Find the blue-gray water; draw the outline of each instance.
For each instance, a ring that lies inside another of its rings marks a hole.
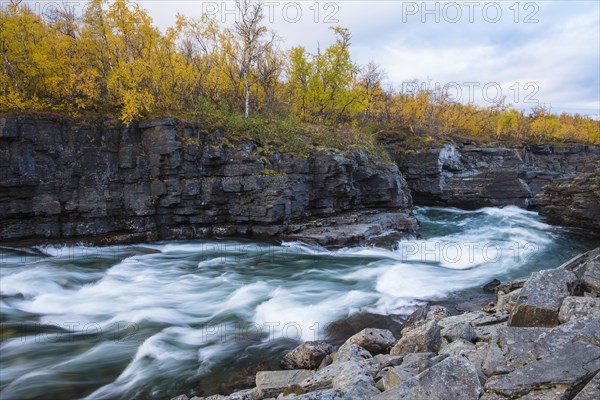
[[[0,354],[0,399],[69,398],[169,398],[181,393],[205,394],[224,389],[220,384],[231,383],[231,377],[251,374],[256,366],[273,369],[281,355],[302,340],[329,339],[329,324],[358,315],[386,314],[405,315],[422,301],[451,297],[456,293],[475,292],[493,277],[504,281],[528,275],[532,271],[555,267],[564,261],[597,245],[546,225],[537,214],[512,207],[483,209],[474,211],[425,207],[416,209],[422,225],[422,239],[398,241],[394,250],[377,247],[353,247],[332,251],[299,243],[268,244],[244,241],[193,241],[102,247],[42,245],[29,248],[0,246],[0,320],[2,327]]]

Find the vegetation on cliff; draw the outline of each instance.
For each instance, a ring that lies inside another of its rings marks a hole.
[[[239,136],[251,136],[267,145],[297,148],[317,146],[344,148],[351,146],[375,148],[377,131],[391,131],[416,143],[426,144],[446,135],[485,140],[534,141],[572,141],[600,144],[600,122],[578,115],[555,115],[536,107],[529,113],[519,111],[501,101],[489,108],[454,102],[447,93],[431,90],[425,85],[414,85],[410,92],[393,90],[385,83],[385,72],[374,63],[359,67],[350,55],[351,33],[341,26],[331,29],[336,41],[328,47],[313,54],[302,47],[282,50],[279,39],[264,26],[260,4],[237,1],[242,19],[228,28],[205,15],[195,19],[178,15],[175,25],[162,32],[154,25],[148,13],[138,5],[124,1],[91,0],[82,19],[68,7],[40,17],[16,0],[0,8],[0,80],[0,108],[1,112],[48,111],[78,116],[117,116],[125,125],[139,118],[169,115],[187,119],[196,119]]]

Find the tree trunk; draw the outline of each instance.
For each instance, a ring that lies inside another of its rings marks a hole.
[[[244,82],[245,94],[245,119],[249,118],[250,98],[250,91],[248,81],[248,73],[246,72],[243,77]]]

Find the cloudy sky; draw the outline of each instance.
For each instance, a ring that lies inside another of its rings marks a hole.
[[[326,47],[334,40],[329,28],[338,25],[349,28],[353,34],[352,57],[362,66],[372,60],[386,69],[388,82],[398,90],[415,78],[447,89],[453,98],[465,102],[474,101],[482,105],[489,104],[500,96],[506,96],[506,101],[520,109],[529,110],[539,102],[558,114],[562,111],[600,117],[600,2],[596,0],[506,1],[398,1],[388,0],[288,1],[264,0],[266,24],[282,38],[281,46],[286,48],[301,45],[312,51]],[[163,29],[173,24],[177,11],[189,17],[209,13],[225,23],[233,23],[235,16],[233,2],[188,0],[180,1],[154,0],[139,0],[139,4],[149,11],[157,25]]]

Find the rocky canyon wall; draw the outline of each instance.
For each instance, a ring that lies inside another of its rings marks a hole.
[[[256,143],[248,142],[233,147],[219,132],[204,134],[201,126],[169,120],[147,121],[128,128],[116,127],[101,123],[83,123],[61,118],[20,116],[0,118],[0,241],[7,241],[31,238],[85,238],[103,235],[108,242],[191,238],[211,236],[250,235],[307,237],[323,244],[361,240],[388,230],[415,231],[416,223],[410,212],[412,204],[409,189],[395,165],[377,160],[364,151],[347,153],[319,152],[305,159],[285,154],[262,154]]]

